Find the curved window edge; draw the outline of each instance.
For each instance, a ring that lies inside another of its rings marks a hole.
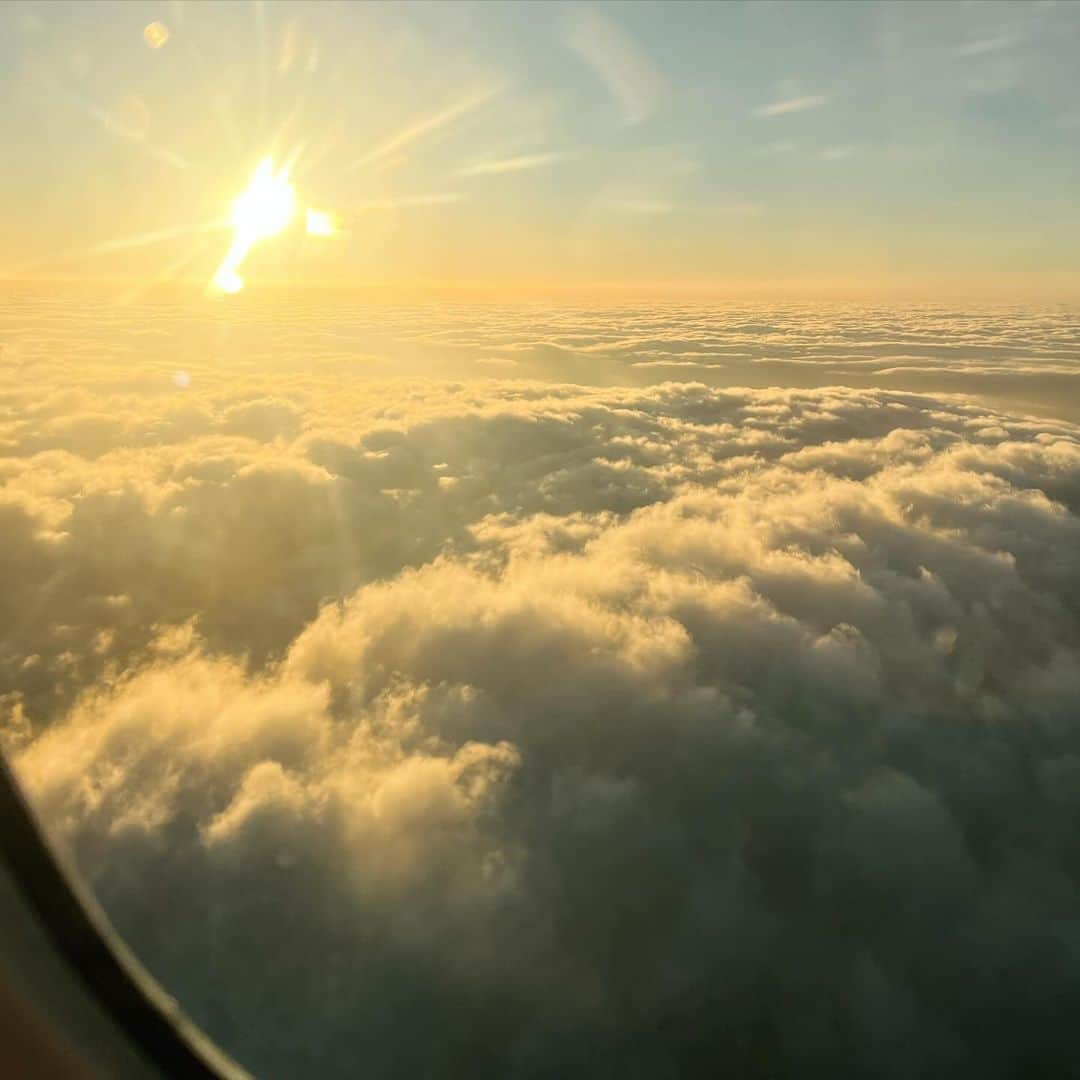
[[[25,905],[30,909],[44,935],[82,991],[104,1013],[123,1040],[163,1076],[183,1080],[251,1080],[250,1075],[215,1046],[150,975],[111,926],[103,911],[53,844],[21,788],[9,762],[0,753],[0,857]],[[13,928],[5,925],[3,933],[13,933]]]

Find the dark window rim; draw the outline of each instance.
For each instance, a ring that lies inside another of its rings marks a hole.
[[[112,927],[98,904],[61,857],[47,835],[4,755],[0,752],[0,854],[21,893],[38,918],[47,935],[85,989],[144,1058],[166,1077],[182,1080],[250,1080],[250,1074],[238,1066],[199,1029],[143,967]]]

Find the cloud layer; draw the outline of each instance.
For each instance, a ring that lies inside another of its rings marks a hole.
[[[351,361],[313,358],[307,367],[196,367],[183,387],[155,368],[88,360],[79,381],[27,357],[4,368],[0,646],[7,742],[41,811],[72,851],[117,925],[157,975],[211,1033],[262,1076],[384,1076],[1049,1076],[1080,1051],[1072,1016],[1080,1007],[1080,730],[1080,432],[1070,424],[993,412],[969,399],[878,389],[718,389],[695,382],[587,387],[525,379],[447,382],[358,380]],[[497,357],[492,316],[484,333],[469,356]]]

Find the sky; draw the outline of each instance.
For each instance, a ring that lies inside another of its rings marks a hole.
[[[0,5],[0,744],[42,821],[140,960],[210,1037],[258,1077],[664,1080],[694,1076],[971,1080],[1067,1075],[1080,1041],[1080,337],[1077,4],[372,4],[204,3]],[[325,212],[337,228],[308,230],[306,210]]]
[[[343,233],[328,241],[282,236],[260,246],[247,267],[253,281],[485,290],[493,294],[630,292],[636,295],[862,295],[1062,300],[1076,297],[1079,271],[1075,195],[1080,178],[1079,11],[1071,4],[566,4],[12,3],[0,7],[0,139],[17,165],[0,176],[0,275],[209,279],[228,242],[227,234],[197,230],[222,218],[264,154],[291,161],[299,199],[342,215]],[[168,31],[163,43],[151,49],[143,32],[153,23]]]

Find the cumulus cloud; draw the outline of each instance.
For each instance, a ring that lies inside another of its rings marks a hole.
[[[352,305],[330,296],[316,304],[286,296],[196,316],[182,303],[102,310],[94,296],[66,295],[63,305],[16,293],[0,323],[5,392],[11,408],[0,432],[0,446],[20,455],[32,449],[17,433],[33,434],[36,449],[76,445],[70,427],[81,413],[98,414],[102,446],[112,445],[104,424],[130,423],[117,440],[160,441],[161,428],[148,429],[130,412],[134,402],[142,413],[145,396],[169,402],[168,429],[184,436],[201,409],[205,425],[207,393],[222,404],[233,389],[240,395],[230,405],[271,397],[305,407],[304,397],[334,378],[352,388],[364,379],[411,378],[475,379],[477,360],[513,360],[514,378],[596,385],[638,385],[678,376],[678,372],[634,366],[656,360],[689,360],[726,366],[686,373],[690,378],[724,386],[885,388],[934,394],[975,393],[1001,408],[1080,419],[1080,343],[1075,318],[1068,308],[1005,308],[970,311],[944,306],[887,307],[866,305],[732,304],[713,307],[668,305],[582,309],[535,306],[384,307]],[[61,431],[43,429],[36,419],[46,413],[61,422]],[[252,394],[254,373],[265,376]]]
[[[5,738],[37,806],[87,875],[121,932],[198,1021],[259,1075],[380,1076],[731,1075],[1048,1076],[1080,1051],[1069,1017],[1080,1004],[1077,827],[1080,822],[1080,429],[989,407],[966,397],[869,388],[717,388],[698,382],[585,386],[525,379],[367,381],[316,352],[308,369],[196,368],[187,387],[115,360],[86,367],[82,380],[27,361],[6,382],[0,477],[0,662]],[[542,356],[631,365],[740,363],[753,337],[786,335],[790,360],[801,358],[788,328],[747,318],[723,332],[705,316],[539,315],[532,327],[466,312],[438,332],[444,348],[528,374]],[[931,353],[916,325],[890,331],[917,358]],[[872,358],[893,347],[864,336],[843,346]]]

